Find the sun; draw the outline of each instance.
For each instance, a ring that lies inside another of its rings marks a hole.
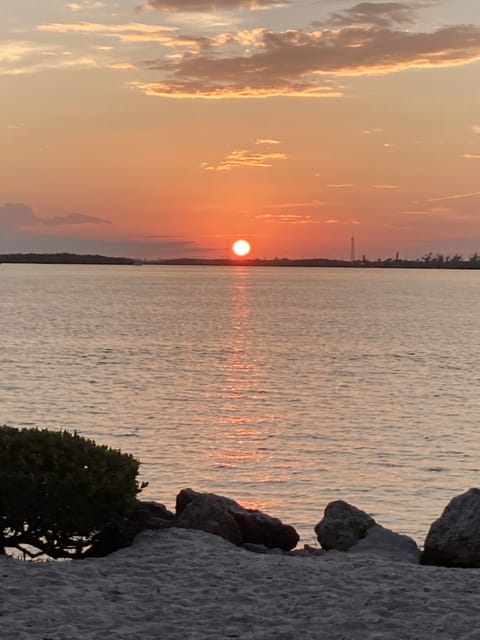
[[[249,242],[245,240],[241,239],[234,242],[232,246],[233,251],[236,256],[241,257],[247,256],[251,250],[251,246]]]

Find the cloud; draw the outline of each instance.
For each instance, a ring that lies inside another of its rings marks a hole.
[[[141,23],[105,24],[90,22],[80,22],[76,23],[42,23],[36,29],[41,32],[64,34],[74,33],[88,35],[97,35],[116,39],[126,44],[149,43],[157,43],[166,47],[183,49],[189,53],[199,53],[205,49],[223,45],[227,39],[233,37],[228,34],[222,34],[218,36],[208,37],[179,35],[177,27],[160,25],[153,25]],[[111,50],[111,47],[99,46],[98,50]]]
[[[327,219],[326,221],[325,219],[325,224],[331,224],[350,225],[359,225],[362,223],[358,220],[345,220],[331,219]]]
[[[81,0],[80,2],[76,2],[68,3],[65,6],[73,12],[85,11],[89,11],[93,9],[98,9],[107,7],[107,4],[105,2],[90,0]]]
[[[271,7],[281,6],[289,3],[282,0],[147,0],[149,1],[136,7],[137,13],[145,9],[156,9],[168,12],[189,12],[246,9],[255,10]]]
[[[43,218],[36,218],[37,222],[43,225],[48,226],[79,225],[80,224],[111,224],[111,221],[85,214],[79,213],[72,213],[64,216],[59,216]]]
[[[426,202],[439,202],[453,200],[461,199],[480,196],[480,190],[475,192],[469,192],[461,194],[456,194],[445,196],[429,198],[429,199],[415,201],[415,204]]]
[[[4,232],[16,230],[20,230],[37,226],[45,226],[52,227],[68,225],[101,224],[111,224],[110,221],[85,214],[79,213],[72,213],[64,216],[44,217],[37,216],[30,207],[22,203],[7,203],[0,207],[0,230]]]
[[[400,210],[399,215],[405,216],[409,217],[412,222],[420,222],[426,219],[441,221],[453,221],[457,222],[461,220],[470,220],[471,216],[463,212],[450,207],[437,206],[424,209],[416,209],[401,211]]]
[[[0,230],[5,231],[35,224],[36,218],[31,208],[21,203],[7,203],[0,207]]]
[[[0,44],[0,75],[17,75],[52,69],[96,66],[96,61],[86,56],[73,56],[69,51],[62,51],[61,47],[54,45],[46,46],[26,41],[6,41]]]
[[[222,161],[215,166],[205,162],[201,165],[204,170],[211,171],[229,171],[236,168],[245,167],[268,168],[272,166],[272,162],[276,160],[285,160],[287,157],[285,153],[277,152],[266,152],[244,150],[234,150]],[[267,141],[263,140],[257,140],[256,145],[264,145]]]
[[[175,27],[156,25],[151,25],[142,23],[106,24],[81,21],[83,22],[63,23],[43,23],[37,26],[37,30],[41,32],[57,33],[62,34],[70,33],[89,34],[89,35],[96,34],[104,36],[110,36],[126,42],[139,42],[143,41],[152,42],[162,41],[164,37],[168,40],[169,34],[176,31]]]
[[[469,159],[479,159],[480,157],[480,153],[465,153],[463,156],[464,158]]]
[[[280,144],[280,142],[279,140],[271,139],[257,139],[255,143],[256,144],[275,145]]]
[[[313,207],[324,206],[327,202],[316,200],[300,202],[292,202],[280,203],[268,205],[269,208],[308,208]]]
[[[195,55],[190,52],[179,52],[175,59],[145,60],[144,67],[148,70],[158,72],[161,78],[152,82],[138,81],[130,84],[146,94],[168,97],[225,98],[286,96],[338,97],[343,92],[329,77],[342,76],[369,75],[394,72],[406,69],[461,65],[480,59],[480,26],[461,25],[443,27],[429,33],[406,31],[388,28],[358,26],[306,31],[293,29],[277,32],[261,29],[221,35],[202,43],[203,50]]]
[[[401,24],[408,25],[414,23],[417,11],[422,6],[416,3],[394,2],[361,2],[348,9],[341,12],[332,13],[326,23],[335,26],[348,26],[354,24],[361,24],[372,25],[378,27],[387,27],[396,24]]]
[[[373,189],[390,190],[394,189],[398,189],[400,188],[399,185],[387,184],[374,184],[372,185],[371,185]]]
[[[35,214],[31,207],[23,203],[7,203],[0,206],[0,253],[46,253],[69,252],[85,254],[100,254],[110,256],[157,258],[193,257],[219,252],[218,247],[208,246],[180,235],[165,235],[143,236],[128,239],[118,238],[101,239],[90,237],[78,237],[73,233],[69,236],[66,231],[73,225],[110,224],[110,221],[85,214],[74,213],[63,216],[41,217]],[[49,232],[45,228],[59,228]]]
[[[356,186],[356,184],[352,183],[341,183],[337,184],[327,184],[326,186],[329,188],[351,188]]]
[[[480,134],[480,125],[476,124],[472,126],[472,129],[474,133]]]
[[[319,224],[320,221],[312,218],[312,216],[307,215],[285,214],[270,214],[268,213],[266,214],[257,215],[256,218],[262,220],[267,223],[280,224]]]

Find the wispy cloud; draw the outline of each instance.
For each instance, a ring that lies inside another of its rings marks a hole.
[[[92,224],[96,225],[101,224],[111,224],[111,221],[86,214],[78,213],[72,213],[63,216],[45,217],[36,217],[36,222],[46,226],[56,226],[75,225]]]
[[[357,186],[356,184],[352,183],[336,183],[332,184],[327,184],[326,186],[329,188],[341,189],[348,188],[352,188]]]
[[[280,144],[280,142],[279,140],[271,139],[257,139],[256,142],[256,144],[275,145]]]
[[[361,224],[359,220],[347,220],[331,219],[327,219],[326,221],[325,219],[325,224],[332,224],[347,225],[351,226],[352,225],[357,225]]]
[[[256,218],[262,220],[267,223],[278,224],[318,224],[321,222],[315,219],[311,216],[307,215],[287,214],[282,214],[276,213],[274,214],[268,213],[256,215]]]
[[[102,224],[112,224],[109,220],[104,219],[89,215],[80,213],[73,213],[62,216],[44,217],[36,215],[30,207],[22,203],[7,203],[0,207],[0,230],[4,231],[42,226],[55,227],[70,225],[80,225],[91,224],[95,225]]]
[[[125,42],[165,42],[169,43],[172,38],[172,34],[177,32],[177,28],[168,26],[158,25],[152,25],[143,23],[105,24],[93,22],[84,22],[63,23],[45,23],[38,25],[37,30],[43,32],[62,34],[73,33],[92,35],[97,34],[103,36],[109,36]],[[201,40],[201,38],[184,38],[189,41],[196,41]]]
[[[162,11],[175,12],[203,12],[221,10],[232,10],[241,9],[256,10],[270,7],[281,6],[289,3],[282,0],[148,0],[147,2],[138,5],[135,10],[139,12],[145,9],[157,9]]]
[[[46,46],[26,41],[7,41],[0,44],[0,75],[18,75],[32,73],[49,69],[82,68],[96,66],[96,62],[93,58],[86,56],[75,56],[69,51],[64,51],[61,47],[54,45]]]
[[[415,201],[415,205],[416,204],[424,202],[426,203],[433,202],[438,202],[463,199],[472,197],[476,197],[480,196],[480,191],[474,191],[476,192],[471,192],[459,194],[455,194],[444,196],[436,197],[420,200]]]
[[[451,221],[470,220],[470,215],[447,206],[437,206],[423,209],[416,209],[401,211],[400,210],[399,215],[409,217],[411,221],[426,219],[441,221]]]
[[[474,133],[480,134],[480,125],[478,124],[476,124],[472,126],[472,129]]]
[[[417,11],[423,4],[408,2],[361,2],[346,10],[332,13],[326,23],[333,26],[348,26],[354,24],[358,24],[371,25],[377,27],[387,27],[397,24],[409,25],[414,24]]]
[[[264,151],[254,151],[242,149],[232,151],[227,157],[218,164],[214,165],[205,162],[201,165],[204,170],[211,171],[229,171],[236,168],[245,167],[268,168],[272,166],[273,161],[287,159],[287,154],[280,152]],[[271,140],[257,139],[256,145],[263,145],[272,144]],[[280,141],[273,141],[273,144],[278,144]]]
[[[241,167],[245,167],[268,168],[272,166],[272,162],[276,160],[283,160],[287,158],[286,154],[278,152],[259,152],[244,150],[234,150],[225,159],[216,165],[212,165],[205,162],[201,165],[204,170],[213,171],[227,171]]]
[[[480,153],[466,153],[462,155],[464,156],[463,157],[467,159],[479,159],[480,157]]]
[[[82,0],[79,2],[71,2],[64,5],[73,12],[88,11],[104,8],[108,6],[105,2],[98,1],[92,0]]]
[[[291,209],[292,208],[312,208],[326,205],[326,202],[318,200],[310,200],[312,201],[289,202],[272,204],[268,205],[268,209],[272,209],[279,208],[277,209],[287,208]]]

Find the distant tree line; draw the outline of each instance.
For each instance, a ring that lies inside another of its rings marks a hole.
[[[372,262],[364,259],[357,263],[363,266],[374,266],[404,268],[433,268],[456,269],[480,269],[480,255],[476,252],[468,258],[464,258],[461,254],[446,255],[440,253],[434,254],[430,252],[415,260],[401,259],[397,254],[395,258],[389,258]]]
[[[0,254],[0,263],[24,263],[47,264],[101,264],[124,265],[129,265],[134,264],[139,261],[130,258],[118,257],[110,257],[99,255],[83,255],[67,253],[39,254],[31,253],[25,254],[18,253],[14,254]]]
[[[434,254],[430,252],[417,259],[400,259],[398,252],[394,258],[370,260],[364,256],[359,260],[352,261],[323,258],[311,258],[291,259],[286,257],[269,259],[251,258],[221,258],[215,259],[187,258],[144,260],[120,257],[111,257],[99,255],[83,255],[67,253],[43,254],[0,254],[0,263],[72,264],[113,265],[186,265],[215,266],[233,266],[238,265],[257,266],[314,267],[340,267],[393,268],[480,269],[480,255],[476,252],[466,259],[460,254]]]

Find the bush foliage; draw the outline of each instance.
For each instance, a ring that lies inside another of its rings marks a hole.
[[[142,488],[137,481],[139,462],[132,456],[95,443],[74,433],[34,429],[19,429],[3,426],[0,430],[0,552],[6,547],[14,547],[30,557],[46,555],[52,558],[81,558],[99,534],[112,527],[120,532],[136,502],[136,496]]]

